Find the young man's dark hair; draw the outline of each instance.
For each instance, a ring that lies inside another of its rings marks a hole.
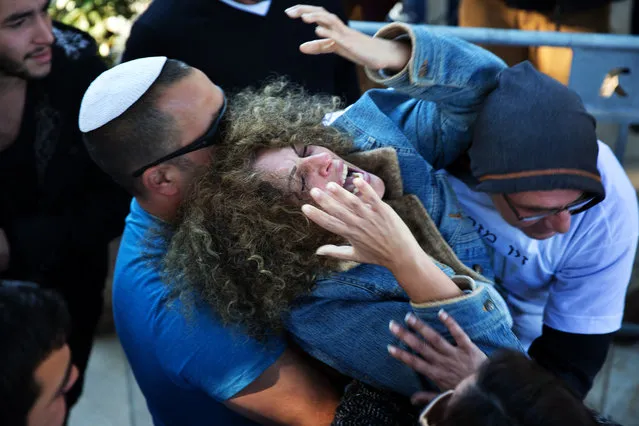
[[[55,291],[41,289],[34,284],[0,281],[0,341],[2,345],[0,352],[0,417],[4,426],[26,426],[30,411],[40,396],[42,385],[36,378],[35,373],[39,366],[55,352],[65,347],[70,328],[70,319],[64,301]]]
[[[474,382],[466,387],[457,398],[453,399],[447,408],[445,418],[436,426],[477,425],[508,426],[516,425],[521,426],[545,425],[578,426],[597,425],[592,414],[583,403],[563,382],[523,354],[511,351],[502,351],[495,355],[481,367]]]

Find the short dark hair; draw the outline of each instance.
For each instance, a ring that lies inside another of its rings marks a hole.
[[[0,352],[0,399],[2,406],[0,417],[4,426],[25,426],[30,410],[40,394],[40,387],[35,378],[35,372],[39,365],[49,357],[51,353],[65,346],[70,330],[70,318],[65,304],[61,297],[53,291],[40,288],[34,284],[30,284],[0,281],[0,344],[2,348]]]
[[[561,380],[521,353],[503,350],[497,353],[479,369],[476,382],[468,387],[449,407],[445,419],[436,426],[481,426],[485,425],[498,426],[595,426],[596,422],[581,400],[563,384]]]
[[[169,153],[178,147],[177,130],[173,119],[158,109],[155,104],[165,89],[189,75],[193,69],[181,61],[169,59],[164,65],[158,77],[143,96],[121,115],[98,129],[85,133],[84,140],[88,153],[101,169],[107,173],[118,183],[133,195],[142,195],[145,191],[139,179],[131,176],[133,171]]]

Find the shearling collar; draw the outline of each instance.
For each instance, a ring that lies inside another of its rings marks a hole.
[[[490,281],[469,268],[460,261],[439,231],[426,209],[417,196],[410,194],[404,194],[401,173],[396,151],[391,146],[374,150],[358,152],[350,155],[345,159],[360,168],[376,175],[384,181],[386,187],[384,201],[390,205],[406,223],[422,248],[431,258],[452,268],[457,275],[466,275],[482,281]]]

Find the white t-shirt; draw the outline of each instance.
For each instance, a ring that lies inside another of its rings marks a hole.
[[[625,296],[631,273],[638,241],[639,217],[636,193],[626,174],[609,147],[599,141],[598,166],[606,193],[605,200],[583,213],[573,216],[569,232],[544,240],[531,239],[518,229],[507,224],[496,210],[488,194],[474,191],[461,181],[451,176],[450,181],[467,216],[473,222],[487,244],[494,249],[493,262],[496,279],[503,289],[514,320],[514,331],[526,348],[541,334],[542,323],[559,331],[581,334],[604,334],[617,330],[621,324]]]

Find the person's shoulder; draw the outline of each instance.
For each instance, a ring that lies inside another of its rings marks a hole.
[[[615,155],[612,149],[606,144],[600,141],[599,140],[598,145],[599,150],[597,166],[602,177],[603,182],[605,186],[623,186],[627,189],[631,184],[623,167]],[[617,179],[620,177],[625,177],[625,179]]]
[[[625,219],[625,213],[637,215],[637,196],[635,188],[623,167],[609,146],[599,141],[598,167],[606,193],[606,197],[601,204],[604,206],[610,206],[615,209],[607,211],[608,214]],[[612,211],[617,211],[614,215]]]
[[[97,55],[97,45],[94,39],[88,34],[74,27],[58,22],[54,22],[53,27],[53,33],[55,38],[54,47],[64,58],[70,61],[77,61],[89,57],[93,57]]]
[[[166,243],[164,242],[168,235],[165,227],[162,226],[162,222],[148,213],[133,199],[131,203],[130,212],[126,219],[124,231],[122,235],[116,260],[114,276],[114,290],[113,295],[116,299],[121,293],[124,300],[128,300],[129,295],[138,292],[143,286],[150,291],[141,292],[146,295],[153,294],[160,296],[164,289],[161,283],[160,274],[162,259],[166,250]]]
[[[191,17],[192,7],[189,7],[193,0],[154,0],[134,22],[134,26],[138,27],[142,25],[148,27],[160,29],[164,31],[172,31],[171,24],[177,21],[180,21],[186,17]]]
[[[639,215],[636,191],[624,169],[609,146],[599,141],[598,167],[605,190],[605,197],[603,201],[583,213],[574,216],[570,231],[562,236],[567,241],[571,241],[571,246],[582,252],[598,251],[603,255],[597,260],[604,261],[607,255],[614,256],[615,252],[608,249],[612,246],[622,248],[629,244],[634,244],[639,230]]]

